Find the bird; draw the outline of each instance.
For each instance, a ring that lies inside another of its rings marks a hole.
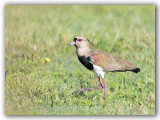
[[[131,71],[135,73],[136,73],[140,72],[140,68],[137,67],[132,63],[128,61],[121,58],[115,56],[106,52],[99,50],[93,50],[89,47],[89,43],[93,45],[94,47],[94,44],[88,39],[84,37],[80,36],[76,37],[75,36],[73,42],[69,43],[68,46],[72,46],[73,44],[76,48],[76,51],[78,59],[82,65],[84,65],[87,69],[96,73],[100,83],[100,85],[99,87],[91,88],[84,88],[80,89],[77,93],[78,95],[84,91],[86,90],[103,89],[104,89],[104,99],[106,98],[107,88],[105,81],[104,76],[106,72],[122,72]],[[102,84],[101,77],[103,81],[103,83]]]

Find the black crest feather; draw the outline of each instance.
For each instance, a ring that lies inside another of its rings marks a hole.
[[[90,44],[96,48],[96,46],[88,39],[87,39]]]

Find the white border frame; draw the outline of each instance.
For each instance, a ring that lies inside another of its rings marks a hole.
[[[51,119],[117,119],[130,119],[135,120],[150,119],[154,119],[158,120],[160,118],[159,103],[159,95],[160,91],[159,86],[159,66],[159,47],[158,47],[160,42],[159,41],[159,36],[160,30],[159,32],[160,27],[159,23],[160,19],[160,11],[159,13],[160,7],[160,0],[75,0],[50,0],[0,0],[0,50],[0,67],[1,65],[0,74],[0,102],[0,118],[1,120],[18,119],[28,120],[29,119],[33,120],[38,119],[42,120]],[[132,4],[136,5],[141,4],[149,4],[156,5],[156,38],[155,48],[156,52],[156,77],[155,75],[156,81],[156,115],[154,116],[6,116],[5,113],[5,5],[9,5],[10,4],[64,4],[62,5],[69,4],[100,4],[98,5],[103,4],[109,5],[114,4],[120,5],[121,4],[128,4],[132,5]]]

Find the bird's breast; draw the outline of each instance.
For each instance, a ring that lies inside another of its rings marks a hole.
[[[80,56],[78,58],[79,60],[87,69],[92,70],[94,69],[93,64],[92,65],[90,57]]]

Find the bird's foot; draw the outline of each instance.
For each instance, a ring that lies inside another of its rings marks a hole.
[[[80,89],[77,93],[78,96],[82,91],[83,93],[84,89]]]

